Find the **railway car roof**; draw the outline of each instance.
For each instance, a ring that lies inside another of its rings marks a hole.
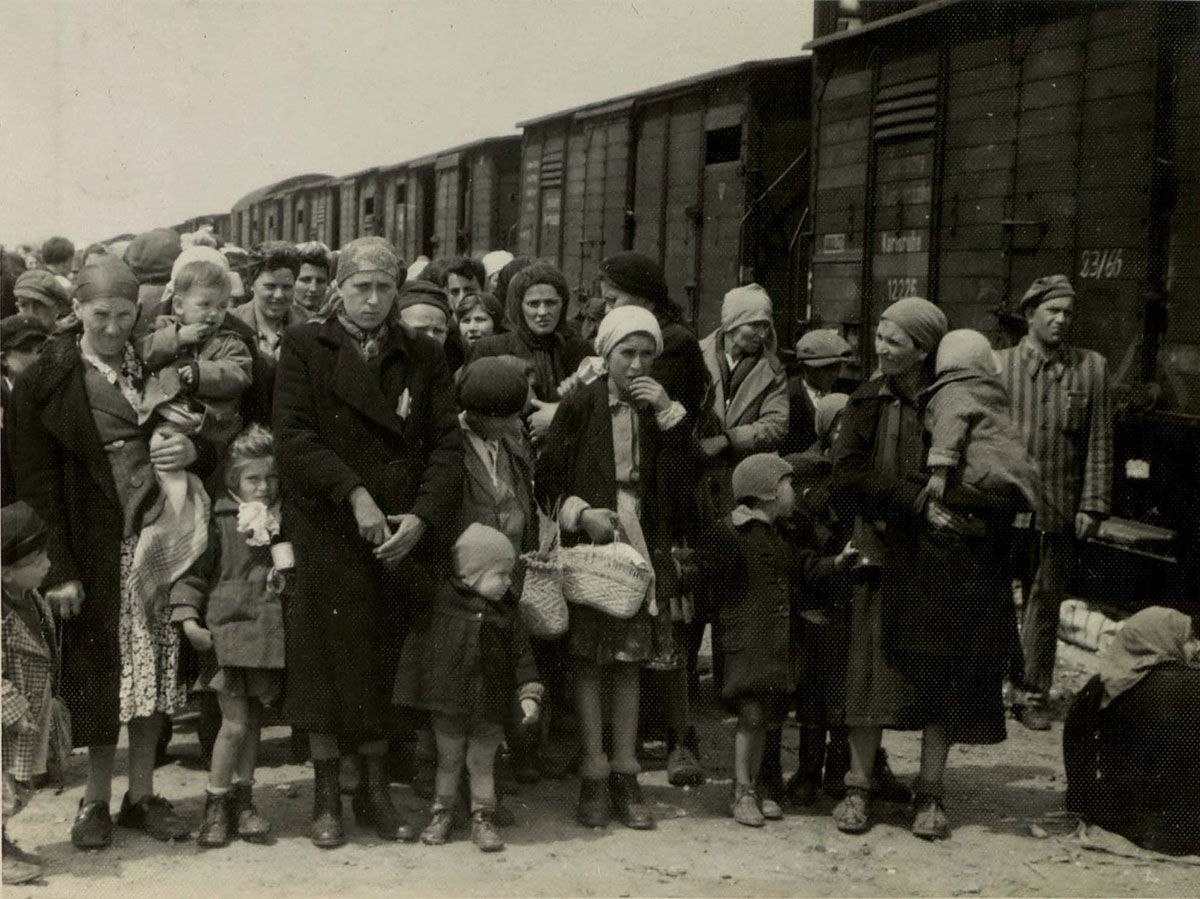
[[[585,116],[589,112],[604,107],[618,108],[631,106],[640,99],[681,92],[708,82],[742,74],[747,74],[775,67],[781,67],[807,61],[810,55],[806,53],[801,55],[743,62],[720,69],[713,70],[619,96],[596,101],[518,122],[516,127],[521,129],[566,116]]]
[[[301,186],[306,186],[332,179],[331,175],[318,173],[310,173],[291,177],[267,186],[256,189],[238,200],[233,206],[234,210],[242,209],[271,195]]]
[[[914,8],[870,22],[860,27],[836,32],[813,39],[804,45],[805,50],[817,49],[833,43],[845,41],[856,38],[953,6],[961,5],[967,0],[931,0]]]

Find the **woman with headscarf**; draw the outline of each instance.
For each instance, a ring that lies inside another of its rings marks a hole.
[[[686,411],[648,374],[663,345],[659,324],[651,312],[634,306],[614,310],[604,319],[597,334],[596,349],[606,365],[607,375],[569,394],[559,405],[537,463],[536,487],[548,509],[561,501],[560,518],[565,546],[587,539],[594,543],[611,542],[615,536],[634,547],[654,569],[654,579],[643,607],[630,619],[619,619],[577,604],[571,609],[567,648],[574,666],[575,705],[584,750],[579,772],[582,779],[577,819],[586,826],[604,826],[611,812],[630,828],[649,829],[655,826],[636,779],[640,769],[636,755],[639,702],[639,669],[653,654],[653,618],[668,611],[678,585],[670,545],[680,535],[680,514],[689,499],[694,441],[685,423]],[[601,696],[605,681],[612,683],[607,723]],[[611,724],[612,758],[604,752],[605,723]]]
[[[642,308],[652,313],[659,324],[663,339],[663,350],[652,363],[649,375],[661,384],[671,399],[680,402],[688,413],[686,427],[692,428],[701,414],[710,381],[698,340],[682,322],[679,308],[670,297],[664,274],[660,266],[646,255],[628,251],[609,256],[599,267],[600,291],[609,311],[624,308]],[[663,610],[656,622],[654,654],[646,668],[652,672],[666,726],[668,782],[677,786],[696,786],[704,782],[704,771],[699,762],[699,741],[690,720],[687,659],[688,634],[690,617],[676,604]],[[695,510],[687,510],[687,521],[696,523]]]
[[[933,356],[948,327],[945,315],[929,301],[913,297],[895,302],[883,312],[874,339],[880,374],[851,395],[834,452],[831,497],[840,514],[857,515],[853,539],[864,567],[853,600],[847,679],[846,721],[852,755],[846,795],[832,812],[841,831],[860,834],[871,826],[872,773],[883,728],[923,730],[920,773],[914,786],[916,812],[911,832],[925,839],[945,839],[950,833],[943,803],[943,775],[952,743],[993,744],[1006,738],[1001,683],[1018,642],[1007,561],[1009,510],[961,516],[925,493],[927,438],[922,426],[922,392],[933,380]]]
[[[453,387],[440,346],[392,323],[392,312],[404,266],[386,242],[372,236],[351,242],[338,254],[336,297],[327,318],[289,329],[282,345],[274,414],[274,434],[283,501],[283,531],[294,544],[297,578],[289,615],[285,717],[309,733],[316,788],[310,836],[317,847],[334,847],[344,843],[339,775],[339,747],[356,747],[362,774],[352,804],[358,822],[386,840],[417,838],[392,804],[383,767],[392,685],[410,614],[428,599],[432,588],[429,566],[439,560],[459,509],[463,461]]]
[[[232,309],[230,313],[254,331],[255,362],[252,373],[252,386],[244,396],[243,409],[246,419],[269,427],[271,423],[276,369],[280,358],[283,335],[288,328],[306,321],[310,314],[293,303],[295,282],[301,268],[300,256],[293,244],[281,241],[266,241],[252,248],[245,280],[251,291],[250,301]]]
[[[1063,726],[1063,752],[1067,783],[1066,807],[1089,821],[1120,834],[1147,849],[1175,854],[1200,853],[1200,617],[1161,607],[1149,607],[1129,617],[1099,658],[1098,672],[1075,697]]]
[[[516,273],[509,284],[506,305],[508,319],[512,328],[509,332],[482,339],[472,346],[468,360],[487,356],[512,355],[531,360],[534,367],[535,407],[528,420],[534,440],[540,439],[548,428],[560,398],[558,391],[559,385],[577,370],[580,362],[593,354],[591,345],[570,333],[566,319],[571,292],[564,277],[554,266],[543,262],[536,262]]]
[[[63,617],[62,692],[72,716],[74,745],[88,748],[88,779],[70,837],[78,849],[100,849],[112,842],[111,783],[120,727],[129,726],[129,785],[117,821],[161,840],[183,839],[191,829],[153,789],[154,759],[164,718],[187,702],[178,671],[180,634],[171,624],[166,595],[137,590],[152,571],[133,564],[142,531],[163,515],[165,498],[159,479],[195,463],[198,449],[180,433],[154,443],[138,418],[144,374],[130,337],[138,312],[138,280],[117,256],[96,256],[79,274],[73,303],[76,321],[44,344],[36,361],[18,379],[9,413],[17,491],[48,524],[50,565],[46,595]],[[165,562],[175,556],[168,551],[152,573],[169,578]]]

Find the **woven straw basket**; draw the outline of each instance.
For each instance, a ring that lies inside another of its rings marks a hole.
[[[635,548],[627,544],[614,543],[605,545],[584,544],[560,550],[563,594],[568,602],[589,606],[608,615],[624,619],[632,618],[642,607],[653,578],[653,569]]]
[[[546,638],[560,636],[566,632],[568,627],[568,609],[564,597],[562,583],[562,566],[558,558],[558,551],[549,553],[535,552],[524,553],[521,557],[526,566],[524,582],[518,606],[528,630],[534,636]]]

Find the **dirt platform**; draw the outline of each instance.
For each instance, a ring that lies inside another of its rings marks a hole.
[[[267,731],[258,790],[262,810],[273,822],[279,837],[272,847],[237,843],[224,850],[201,852],[193,841],[164,846],[137,832],[118,829],[113,847],[103,852],[79,853],[68,842],[70,822],[82,792],[83,756],[74,757],[68,786],[60,795],[45,789],[11,825],[10,834],[23,848],[42,853],[49,865],[48,878],[36,885],[4,888],[6,898],[89,897],[398,896],[1200,896],[1200,868],[1088,851],[1070,836],[1075,821],[1062,813],[1061,723],[1048,733],[1032,733],[1011,721],[1008,741],[997,746],[954,749],[948,777],[948,808],[954,831],[951,840],[931,845],[908,834],[909,810],[881,804],[878,824],[861,838],[838,834],[829,817],[831,802],[824,799],[758,831],[736,825],[727,815],[732,724],[709,704],[702,712],[702,740],[711,782],[689,791],[669,787],[660,763],[651,762],[642,778],[660,821],[657,832],[632,832],[616,824],[596,832],[578,827],[572,817],[577,781],[542,782],[506,799],[520,821],[504,831],[508,851],[484,857],[460,830],[446,847],[386,844],[354,826],[346,803],[350,844],[334,852],[314,849],[305,836],[312,796],[310,767],[288,764],[285,729]],[[194,821],[200,820],[204,782],[194,733],[183,732],[170,746],[174,762],[158,771],[157,789]],[[885,739],[895,769],[904,777],[916,772],[920,743],[914,734],[888,734]],[[1090,656],[1067,648],[1060,656],[1058,688],[1072,689],[1087,676]],[[413,817],[424,816],[426,804],[400,785],[394,797]],[[785,731],[785,772],[795,767],[795,728]],[[118,800],[125,783],[119,778],[113,787]]]

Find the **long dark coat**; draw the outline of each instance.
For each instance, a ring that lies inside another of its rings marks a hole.
[[[77,747],[117,743],[119,720],[120,655],[118,637],[120,598],[120,548],[125,521],[108,457],[95,425],[85,385],[83,365],[74,333],[47,340],[34,364],[18,380],[8,415],[18,495],[33,506],[48,525],[51,569],[45,583],[47,588],[69,581],[80,580],[86,592],[80,615],[63,624],[63,697],[72,715],[73,740]],[[196,448],[203,453],[191,467],[203,475],[216,462],[199,441]]]
[[[518,331],[511,331],[482,338],[470,347],[467,362],[480,358],[504,355],[510,355],[533,361],[533,351]],[[557,347],[555,351],[564,378],[573,374],[584,359],[595,354],[590,343],[570,333],[557,335]],[[535,386],[535,392],[539,400],[546,402],[557,402],[559,398],[556,391],[557,384],[543,384],[539,382]]]
[[[490,601],[454,578],[443,584],[429,613],[409,632],[404,646],[393,699],[394,703],[434,713],[502,724],[508,720],[518,688],[538,680],[538,672],[526,631],[511,595],[498,602]]]
[[[403,633],[414,610],[432,597],[429,567],[437,567],[460,505],[462,468],[461,438],[452,384],[441,348],[433,341],[396,327],[389,345],[371,365],[362,359],[353,341],[336,321],[313,322],[287,330],[277,374],[274,410],[276,456],[281,478],[284,534],[292,540],[297,560],[296,590],[290,614],[286,716],[298,726],[319,733],[335,733],[365,741],[383,733]],[[347,498],[361,484],[386,515],[418,514],[431,528],[395,571],[384,570],[360,535]]]

